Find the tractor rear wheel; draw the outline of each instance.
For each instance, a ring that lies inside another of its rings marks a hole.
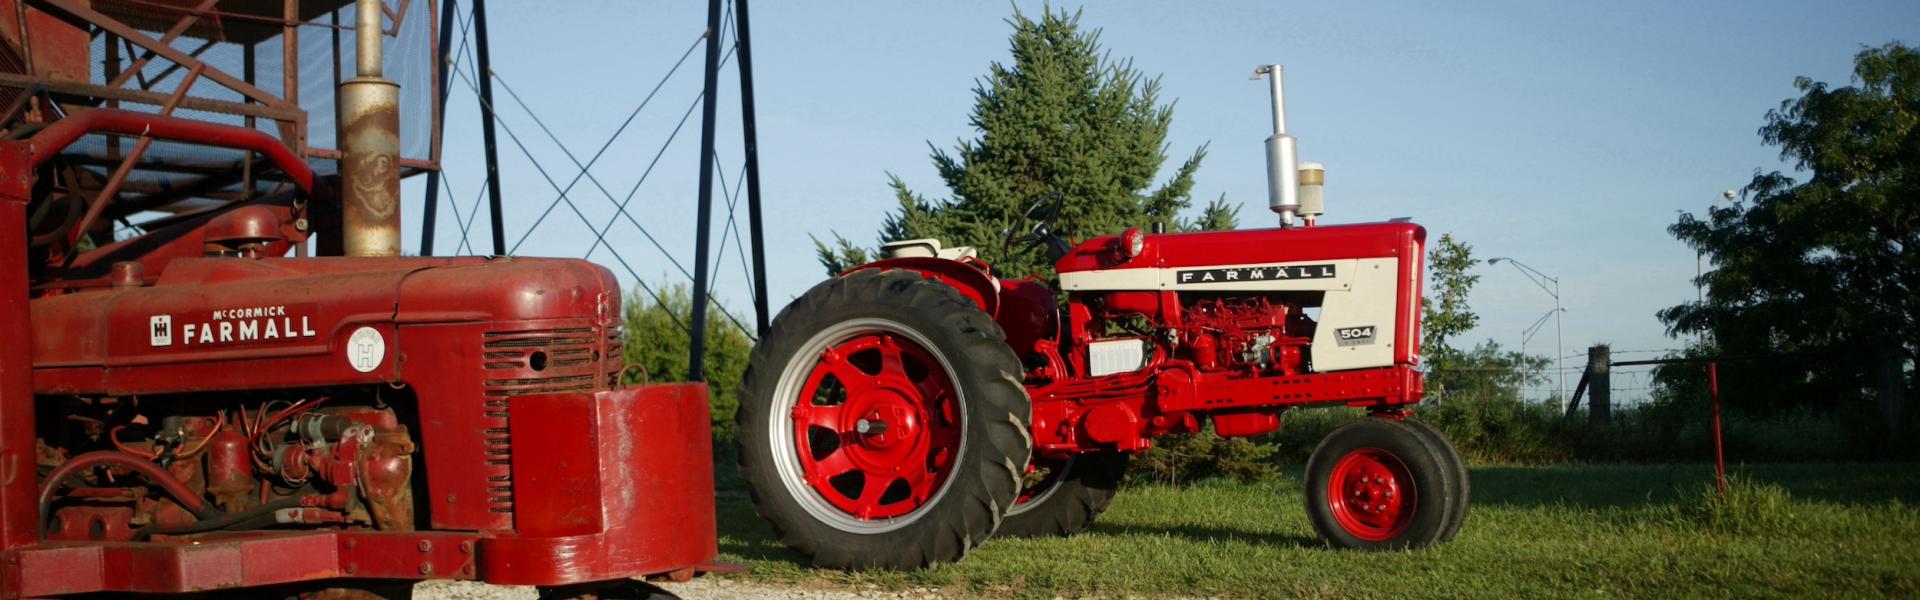
[[[1036,460],[1027,482],[996,535],[1014,537],[1070,536],[1086,531],[1097,517],[1108,508],[1131,457],[1120,452],[1092,452],[1056,461]]]
[[[1456,447],[1442,433],[1432,426],[1420,421],[1409,420],[1403,422],[1426,438],[1432,446],[1441,451],[1444,459],[1449,463],[1448,467],[1454,470],[1459,483],[1454,495],[1454,504],[1449,520],[1437,541],[1444,543],[1454,538],[1461,529],[1469,509],[1470,501],[1470,477],[1463,458]]]
[[[1397,419],[1369,418],[1336,429],[1318,445],[1310,458],[1305,481],[1305,502],[1309,520],[1319,537],[1336,548],[1363,550],[1392,550],[1422,547],[1442,540],[1465,482],[1445,457],[1445,453],[1413,427]]]
[[[992,535],[1017,497],[1031,449],[1029,401],[1021,384],[1021,369],[998,324],[953,288],[912,271],[867,269],[817,285],[783,311],[754,350],[740,388],[735,432],[740,468],[759,514],[772,524],[779,539],[823,567],[911,569],[956,561]]]

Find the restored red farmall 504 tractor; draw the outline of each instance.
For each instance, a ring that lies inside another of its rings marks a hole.
[[[1275,133],[1267,142],[1272,207],[1283,220],[1278,229],[1152,235],[1137,228],[1070,247],[1052,234],[1045,216],[1020,241],[1045,245],[1055,261],[1059,282],[999,278],[967,248],[943,248],[936,239],[888,243],[887,256],[816,286],[787,307],[755,349],[742,389],[737,431],[740,465],[760,514],[773,523],[782,541],[824,566],[909,568],[954,561],[991,535],[1067,535],[1084,531],[1109,504],[1130,455],[1148,447],[1152,436],[1199,431],[1207,420],[1221,437],[1252,436],[1276,430],[1287,410],[1317,406],[1362,406],[1373,416],[1333,432],[1313,451],[1305,480],[1306,508],[1315,529],[1330,545],[1343,548],[1394,550],[1445,541],[1458,530],[1467,510],[1468,484],[1460,455],[1435,429],[1404,418],[1422,394],[1419,341],[1424,229],[1405,221],[1316,227],[1323,173],[1316,165],[1296,169],[1294,139],[1286,134],[1278,65],[1255,72],[1271,80]]]
[[[100,592],[193,592],[349,578],[363,582],[450,578],[554,587],[687,570],[716,555],[708,409],[702,385],[624,386],[619,285],[606,269],[578,260],[400,257],[400,171],[434,167],[401,154],[403,108],[433,107],[382,78],[382,31],[432,30],[433,2],[251,1],[0,0],[0,106],[0,331],[10,338],[0,346],[0,598]],[[360,76],[340,83],[332,148],[308,142],[308,106],[294,99],[304,70],[310,78],[331,53],[338,78],[343,30]],[[277,68],[278,94],[255,87],[256,61]],[[418,54],[402,74],[432,73],[431,54]],[[238,77],[207,64],[217,54],[244,66]],[[321,32],[318,44],[297,42],[301,29]],[[357,28],[340,27],[340,12],[358,16]],[[395,46],[432,48],[420,36]]]

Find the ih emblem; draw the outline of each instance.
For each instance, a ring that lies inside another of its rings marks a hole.
[[[172,342],[172,323],[170,315],[152,315],[150,319],[150,345],[154,347],[170,346]]]

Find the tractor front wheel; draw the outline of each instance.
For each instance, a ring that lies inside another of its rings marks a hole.
[[[1464,511],[1464,479],[1446,454],[1416,428],[1396,419],[1368,418],[1335,430],[1320,443],[1309,459],[1305,487],[1306,507],[1312,527],[1323,540],[1337,548],[1364,550],[1392,550],[1422,547],[1444,540],[1455,510]]]
[[[783,311],[754,350],[740,389],[735,433],[741,473],[750,490],[757,512],[772,524],[779,539],[823,567],[909,569],[956,561],[991,536],[1017,498],[1031,449],[1028,400],[1021,382],[1021,368],[998,325],[953,288],[913,272],[868,270],[852,273],[816,286]]]

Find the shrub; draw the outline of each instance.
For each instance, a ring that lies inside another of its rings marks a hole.
[[[1271,443],[1259,443],[1246,438],[1221,438],[1209,424],[1198,433],[1169,435],[1156,438],[1152,447],[1134,458],[1128,479],[1135,481],[1145,481],[1167,484],[1180,484],[1213,477],[1223,477],[1246,481],[1267,477],[1277,472],[1272,459],[1276,449]]]

